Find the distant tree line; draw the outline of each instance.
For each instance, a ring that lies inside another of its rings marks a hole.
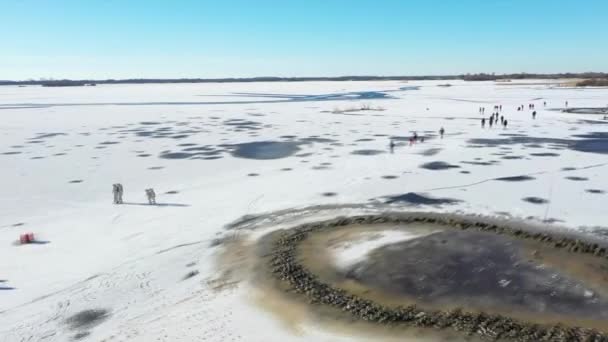
[[[576,86],[581,87],[585,87],[589,86],[594,87],[608,87],[608,78],[601,79],[597,78],[599,79],[588,79],[577,83]]]
[[[579,78],[592,80],[603,79],[608,79],[608,73],[587,72],[587,73],[536,74],[530,73],[504,74],[488,74],[484,73],[457,75],[423,76],[351,76],[329,77],[263,77],[241,78],[220,78],[216,79],[198,78],[166,79],[131,79],[81,80],[71,80],[67,79],[59,80],[44,80],[6,81],[0,80],[0,85],[40,85],[50,87],[81,86],[101,84],[135,84],[158,83],[224,83],[247,82],[294,82],[317,81],[387,81],[391,80],[398,81],[445,80],[486,81],[509,80],[534,79]]]

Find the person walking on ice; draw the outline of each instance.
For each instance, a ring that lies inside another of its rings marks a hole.
[[[123,188],[121,184],[119,183],[115,183],[117,184],[113,184],[113,203],[116,204],[123,204],[123,200],[122,198],[123,192]]]
[[[115,204],[119,204],[119,197],[118,184],[113,184],[112,187],[113,199],[113,203]]]
[[[439,131],[439,133],[442,140],[445,132],[445,130],[442,126]]]
[[[145,191],[148,201],[149,204],[151,205],[155,205],[156,203],[156,196],[154,190],[151,188],[147,189]]]

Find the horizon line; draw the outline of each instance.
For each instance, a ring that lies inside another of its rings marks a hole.
[[[517,73],[504,73],[500,74],[492,73],[477,73],[434,75],[412,75],[408,76],[402,75],[385,76],[373,75],[316,76],[295,76],[291,77],[281,76],[228,77],[216,78],[189,77],[175,78],[155,78],[151,77],[139,78],[105,78],[101,79],[89,78],[72,79],[66,78],[61,78],[14,80],[0,80],[0,85],[38,85],[62,83],[90,83],[109,84],[142,83],[188,83],[253,82],[302,81],[356,81],[379,80],[468,80],[476,81],[507,79],[558,79],[581,78],[608,78],[608,72],[598,72],[591,71],[587,72],[534,73],[525,72]]]

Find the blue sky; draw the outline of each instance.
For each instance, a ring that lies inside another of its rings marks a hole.
[[[0,0],[0,79],[57,78],[144,78],[291,76],[384,75],[427,75],[487,72],[555,72],[608,71],[608,0],[292,0],[25,0]]]

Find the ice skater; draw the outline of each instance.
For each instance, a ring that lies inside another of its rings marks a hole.
[[[508,124],[507,120],[504,120],[503,125],[504,129],[506,129]]]
[[[439,133],[442,140],[443,138],[445,131],[444,127],[441,127],[439,131]]]
[[[533,111],[532,116],[533,119],[537,118],[536,117],[537,112],[535,111]]]
[[[145,190],[146,195],[148,200],[148,203],[151,205],[155,205],[156,203],[156,196],[154,190],[151,188]]]
[[[485,118],[482,118],[481,121],[481,127],[484,128],[485,128]]]
[[[489,127],[492,128],[494,122],[494,118],[492,115],[489,120]]]
[[[390,148],[390,152],[393,153],[394,153],[395,144],[393,140],[391,138],[389,146]]]

